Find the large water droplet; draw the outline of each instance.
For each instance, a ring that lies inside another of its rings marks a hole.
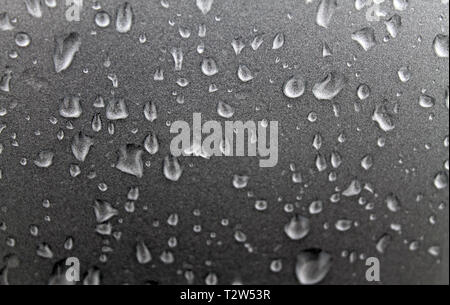
[[[55,43],[55,49],[53,58],[55,70],[58,73],[63,71],[70,67],[75,55],[79,50],[81,43],[81,39],[79,33],[72,32],[66,37],[57,37]]]
[[[131,4],[127,2],[126,2],[122,4],[117,8],[116,25],[116,30],[120,33],[126,33],[130,31],[132,27],[133,23],[133,12]]]
[[[283,91],[286,97],[293,99],[300,97],[304,94],[306,85],[306,81],[304,79],[301,75],[295,75],[285,82],[283,89]]]
[[[316,284],[320,282],[325,278],[329,271],[332,265],[332,258],[330,254],[320,249],[308,249],[300,252],[297,258],[295,269],[296,276],[300,284],[307,285],[312,285]]]
[[[326,77],[319,82],[314,85],[312,91],[315,97],[320,100],[331,100],[339,94],[345,86],[347,81],[343,73],[332,71],[334,72],[329,73]]]

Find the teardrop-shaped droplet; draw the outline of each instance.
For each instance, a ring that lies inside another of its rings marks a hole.
[[[150,251],[144,242],[141,241],[136,244],[136,258],[139,264],[145,264],[149,263],[152,259],[152,255],[151,255]]]
[[[287,236],[292,240],[299,240],[305,238],[308,234],[310,230],[310,220],[307,218],[300,215],[295,215],[297,216],[292,217],[290,221],[284,226],[284,231]]]
[[[168,180],[173,181],[175,182],[179,180],[182,175],[183,171],[183,170],[177,158],[173,156],[167,156],[164,158],[163,167],[163,171],[164,175]]]
[[[144,143],[144,147],[146,151],[150,154],[156,154],[159,150],[159,142],[157,137],[155,133],[152,132],[145,138]]]
[[[205,15],[211,10],[212,6],[214,1],[212,0],[196,0],[196,4],[199,10]]]
[[[79,50],[81,43],[81,39],[79,33],[72,32],[66,37],[58,37],[56,38],[54,55],[53,58],[55,70],[58,73],[63,71],[69,68],[76,54]]]
[[[326,77],[319,82],[315,84],[312,91],[315,97],[320,100],[331,100],[339,94],[345,86],[347,81],[343,73],[332,71],[334,72],[329,73]]]
[[[277,50],[275,49],[279,49],[284,46],[285,41],[285,37],[283,33],[279,33],[274,37],[272,49]]]
[[[29,14],[34,17],[37,18],[41,18],[42,16],[42,7],[41,0],[25,0],[26,7]]]
[[[144,116],[146,119],[147,120],[151,122],[155,121],[157,118],[158,117],[157,112],[156,104],[150,101],[151,102],[146,102],[146,104],[144,106]]]

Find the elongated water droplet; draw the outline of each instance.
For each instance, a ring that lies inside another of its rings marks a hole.
[[[144,116],[146,119],[147,120],[151,122],[155,121],[157,118],[158,117],[157,112],[156,104],[152,102],[146,102],[145,106],[144,107]]]
[[[385,22],[386,28],[391,37],[396,38],[402,25],[401,17],[399,15],[395,14],[389,19]]]
[[[173,181],[175,182],[179,180],[182,175],[183,171],[183,170],[177,158],[173,156],[167,156],[164,158],[163,167],[163,171],[164,175],[168,180]]]
[[[55,70],[58,73],[63,71],[70,67],[75,55],[79,50],[81,43],[81,39],[79,33],[72,32],[66,37],[57,37],[55,43],[55,49],[53,58]]]
[[[274,37],[272,49],[276,50],[282,48],[285,42],[285,37],[283,33],[279,33]]]
[[[122,4],[117,8],[116,23],[116,30],[120,33],[126,33],[130,31],[132,27],[133,23],[133,12],[131,4],[127,2],[126,2]]]
[[[180,71],[182,70],[183,60],[183,52],[181,48],[172,48],[171,53],[174,59],[175,71]]]
[[[144,147],[146,151],[150,154],[156,154],[159,150],[159,142],[157,137],[155,133],[152,132],[145,138],[144,143]]]
[[[25,0],[26,7],[29,14],[34,17],[37,18],[41,18],[42,16],[42,9],[41,0]]]
[[[337,0],[320,0],[320,2],[317,9],[316,17],[316,21],[317,25],[322,26],[320,27],[328,28],[332,18],[336,10],[337,6]]]
[[[136,257],[139,264],[145,264],[149,263],[152,259],[152,255],[151,255],[150,251],[144,242],[141,241],[136,244]]]
[[[441,58],[448,58],[449,56],[449,39],[448,35],[438,34],[435,38],[433,42],[433,47],[436,55]]]

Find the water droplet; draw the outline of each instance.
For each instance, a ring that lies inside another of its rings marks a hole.
[[[310,220],[307,218],[300,215],[295,215],[297,216],[292,217],[290,221],[284,226],[284,231],[287,236],[292,240],[299,240],[305,238],[308,234],[310,230]]]
[[[401,207],[401,205],[399,199],[392,193],[388,195],[385,200],[386,205],[390,211],[395,213],[396,212],[400,211]]]
[[[331,100],[339,94],[345,86],[347,81],[345,76],[339,72],[332,72],[327,74],[327,76],[319,82],[315,84],[312,91],[315,97],[320,100]]]
[[[141,241],[136,244],[136,257],[139,264],[145,264],[149,263],[152,259],[152,255],[151,255],[150,251],[144,242]]]
[[[53,163],[54,153],[50,151],[48,151],[44,150],[46,151],[41,151],[38,155],[37,159],[34,162],[34,164],[38,167],[42,168],[46,168],[50,167]]]
[[[101,28],[105,28],[109,26],[111,22],[111,18],[109,14],[108,13],[104,11],[99,11],[101,12],[97,12],[94,18],[95,22],[96,25]]]
[[[78,118],[81,116],[82,112],[81,104],[80,102],[80,98],[75,96],[71,96],[73,97],[64,97],[60,105],[59,112],[60,115],[65,118]]]
[[[90,149],[94,144],[94,139],[86,135],[82,132],[80,130],[80,132],[74,135],[72,140],[71,149],[74,156],[78,161],[83,162],[84,162],[90,150]]]
[[[351,36],[352,40],[356,41],[365,51],[367,51],[374,47],[377,43],[376,42],[374,29],[370,27],[366,27],[353,33]]]
[[[201,69],[204,75],[208,76],[212,76],[218,73],[218,68],[215,60],[211,58],[204,58],[202,62]]]
[[[56,74],[63,71],[70,67],[75,55],[79,50],[81,43],[81,39],[79,33],[72,32],[66,37],[57,37],[55,43],[55,49],[53,58]]]
[[[183,170],[177,158],[173,156],[167,156],[164,158],[163,167],[163,171],[164,175],[168,180],[173,181],[175,182],[179,180],[182,175],[183,171]]]
[[[116,30],[120,33],[126,33],[130,31],[132,27],[133,23],[133,11],[131,6],[132,5],[127,2],[126,2],[122,4],[117,8],[116,25]]]
[[[279,33],[274,37],[272,49],[276,50],[282,48],[285,42],[285,37],[283,33]]]
[[[25,0],[26,7],[29,14],[34,17],[37,18],[41,18],[42,16],[42,9],[41,0]]]
[[[28,47],[31,43],[31,39],[29,35],[27,33],[23,32],[18,32],[15,37],[15,41],[16,45],[22,48],[24,48]]]
[[[239,79],[243,82],[248,82],[252,80],[253,80],[254,77],[252,73],[249,68],[245,65],[239,65],[238,71],[237,75],[238,74]]]
[[[196,4],[199,10],[205,15],[211,10],[212,6],[214,1],[212,0],[196,0]]]
[[[289,98],[294,99],[300,97],[304,94],[306,85],[306,83],[304,79],[301,75],[295,75],[285,82],[283,89],[284,95]]]
[[[320,249],[308,249],[300,252],[300,253],[297,257],[297,261],[295,267],[295,273],[298,280],[300,284],[307,285],[312,285],[316,284],[320,282],[325,278],[329,271],[332,265],[332,259],[331,255],[327,252]]]
[[[317,9],[316,17],[316,21],[317,25],[322,26],[320,27],[328,28],[331,22],[331,20],[336,10],[337,6],[337,0],[320,0],[320,2]]]
[[[139,147],[133,144],[124,145],[119,149],[118,154],[119,155],[117,163],[115,167],[122,172],[141,178],[143,175],[143,171],[144,171],[142,158],[143,150]]]
[[[441,58],[448,58],[449,56],[449,39],[448,35],[438,34],[435,38],[433,42],[433,47],[436,55]]]

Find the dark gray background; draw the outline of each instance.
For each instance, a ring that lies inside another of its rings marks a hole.
[[[0,157],[0,221],[7,225],[6,231],[0,231],[0,257],[14,253],[20,258],[20,267],[9,270],[10,284],[46,284],[55,262],[69,256],[80,257],[83,272],[96,265],[101,271],[103,284],[127,283],[140,284],[150,280],[163,284],[184,284],[186,279],[177,272],[191,265],[199,285],[210,271],[216,273],[222,285],[239,278],[246,284],[297,284],[294,269],[297,254],[304,249],[315,247],[327,250],[335,257],[332,268],[323,284],[366,284],[364,260],[351,264],[339,254],[344,250],[380,257],[382,284],[448,283],[448,187],[438,192],[431,182],[449,155],[443,142],[449,131],[448,110],[445,106],[444,93],[449,81],[448,60],[436,57],[432,48],[433,38],[443,30],[448,36],[448,6],[438,1],[411,1],[407,12],[394,12],[391,0],[383,4],[389,16],[399,13],[403,23],[399,36],[386,43],[381,42],[387,34],[383,21],[368,24],[364,11],[356,12],[353,1],[341,1],[329,29],[320,28],[314,21],[318,1],[308,4],[299,0],[216,0],[210,13],[204,17],[195,5],[195,1],[169,1],[170,9],[163,8],[158,1],[131,1],[135,16],[133,28],[129,34],[118,34],[112,24],[107,30],[95,27],[92,1],[86,1],[80,22],[66,22],[62,3],[52,10],[45,8],[43,19],[32,18],[27,12],[23,1],[0,0],[0,11],[18,19],[15,30],[0,33],[0,73],[9,65],[13,71],[10,94],[0,92],[0,105],[9,111],[0,121],[8,126],[0,135],[4,150]],[[170,133],[165,121],[191,120],[193,112],[201,112],[205,120],[221,120],[215,110],[220,99],[236,107],[235,120],[276,120],[280,122],[280,146],[278,167],[260,169],[256,158],[183,158],[184,174],[177,183],[168,182],[162,174],[162,160],[169,152]],[[78,177],[69,177],[69,165],[76,162],[70,150],[71,137],[81,129],[93,135],[89,125],[95,110],[91,105],[97,95],[109,98],[112,87],[108,73],[117,73],[120,87],[114,91],[127,100],[131,117],[116,124],[116,135],[110,136],[104,125]],[[144,155],[151,163],[140,180],[112,168],[118,147],[127,143],[141,143],[150,129],[158,134],[163,145],[156,156]],[[113,220],[114,230],[123,232],[120,242],[107,237],[113,250],[105,264],[99,261],[104,238],[94,232],[96,224],[92,206],[96,198],[118,203],[121,215]],[[300,202],[296,212],[304,213],[310,202],[317,199],[325,201],[325,211],[312,218],[311,234],[302,241],[290,241],[282,229],[293,215],[283,211],[284,204]],[[311,92],[312,85],[333,69],[345,73],[350,82],[334,101],[341,109],[340,118],[334,117],[330,101],[316,101]],[[70,68],[59,74],[55,74],[52,59],[55,36],[75,31],[81,35],[82,45]],[[337,205],[327,201],[336,186],[344,189],[354,177],[373,185],[379,197],[361,194],[376,205],[375,211],[365,211],[354,198],[343,198]],[[327,156],[335,149],[343,156],[344,163],[338,170],[338,182],[328,183],[327,172],[317,173],[314,164],[316,153],[311,143],[316,132],[325,138],[321,153]],[[395,118],[396,128],[386,136],[371,119],[374,106],[385,99],[400,106]],[[66,129],[66,120],[58,116],[60,98],[80,94],[84,111],[81,119],[73,120],[74,130]],[[297,72],[303,74],[308,82],[306,94],[298,100],[288,101],[281,89],[284,81]],[[375,29],[378,46],[365,53],[351,38],[351,33],[368,25]],[[154,257],[151,264],[140,266],[135,259],[135,242],[144,239]],[[54,163],[49,169],[36,168],[32,161],[42,148],[56,151]],[[9,59],[8,52],[17,49],[13,37],[19,30],[31,35],[32,43],[28,48],[18,50],[19,59]],[[203,75],[199,67],[203,56],[213,56],[217,61],[221,72],[210,79]],[[140,196],[134,213],[126,213],[123,208],[129,186],[139,186]],[[176,263],[165,265],[159,260],[160,253],[168,248],[167,239],[175,235],[180,243],[173,251]],[[354,111],[358,83],[367,83],[372,90],[371,98],[361,103],[361,112]],[[157,122],[149,123],[143,119],[142,106],[149,100],[155,101],[159,109]],[[236,76],[237,66],[242,63],[258,74],[252,82],[243,85]],[[185,52],[183,71],[174,73],[171,47],[182,47]],[[400,198],[403,210],[393,215],[386,207],[383,197],[392,192]],[[387,231],[394,238],[384,256],[375,251],[376,240]],[[344,218],[359,221],[360,226],[344,233],[334,230],[333,223]],[[56,257],[48,261],[36,256],[36,246],[42,242],[50,244]],[[419,108],[418,98],[422,89],[437,99],[435,107],[428,109]],[[289,168],[291,162],[303,173],[307,189],[292,183]],[[244,231],[255,252],[250,253],[232,237],[236,228]],[[235,190],[231,183],[234,174],[250,175],[247,190]],[[414,74],[406,85],[398,81],[397,70],[408,65]],[[264,34],[264,43],[256,53],[249,45],[255,35],[253,28]],[[247,47],[236,57],[230,43],[237,36],[243,37]],[[369,152],[375,157],[374,167],[366,172],[360,166],[360,159]],[[280,50],[271,50],[273,37],[279,32],[285,33],[286,43]],[[267,212],[257,212],[254,208],[254,199],[266,199],[270,203]],[[273,259],[283,259],[283,271],[273,274],[268,268]],[[114,17],[119,0],[99,2]],[[166,219],[172,213],[178,213],[180,220],[178,227],[167,226]],[[158,66],[165,70],[165,81],[153,82],[153,74]],[[181,39],[177,26],[187,26],[192,32],[190,39]],[[327,42],[333,50],[333,57],[322,58],[322,42]],[[63,243],[68,236],[74,236],[75,244],[73,251],[64,250]],[[179,76],[188,78],[190,85],[182,90],[174,83]],[[421,240],[420,250],[412,252],[404,241]],[[429,256],[427,248],[436,245],[441,247],[440,258]],[[200,23],[206,24],[207,38],[198,38],[197,31]],[[176,103],[173,91],[184,94],[186,101],[182,106]],[[28,227],[33,224],[39,225],[39,237],[30,236]],[[195,50],[201,40],[206,44],[206,52],[200,56]],[[390,230],[390,223],[402,224],[401,235]],[[317,112],[318,120],[311,124],[306,118],[311,111]],[[220,91],[208,94],[209,83],[216,83]],[[386,137],[386,147],[377,147],[377,137]],[[138,36],[145,32],[149,42],[140,45]],[[16,239],[16,247],[8,247],[5,241],[9,237]],[[348,141],[339,145],[337,138],[344,131]],[[98,190],[100,181],[109,185],[105,194]],[[55,137],[60,128],[66,133],[63,142]],[[86,176],[93,168],[98,177],[90,181]],[[212,245],[206,245],[212,231],[217,233]],[[202,233],[193,233],[192,226],[202,225]],[[43,199],[50,199],[51,207],[47,209],[42,206]],[[219,225],[222,218],[230,219],[229,227]],[[109,56],[112,64],[107,70],[102,64]],[[427,219],[436,214],[437,224],[432,226]],[[17,135],[18,147],[11,146],[13,133]],[[53,116],[58,118],[58,125],[52,125],[48,119]],[[18,163],[22,158],[29,160],[25,167]],[[194,209],[201,210],[201,217],[193,216]],[[371,213],[377,216],[377,221],[368,221]],[[415,202],[418,194],[425,195],[421,202]],[[323,223],[330,223],[331,229],[323,230]],[[445,203],[445,210],[437,209],[440,203]],[[304,190],[302,201],[295,199]],[[251,191],[255,198],[248,198],[247,191]]]

